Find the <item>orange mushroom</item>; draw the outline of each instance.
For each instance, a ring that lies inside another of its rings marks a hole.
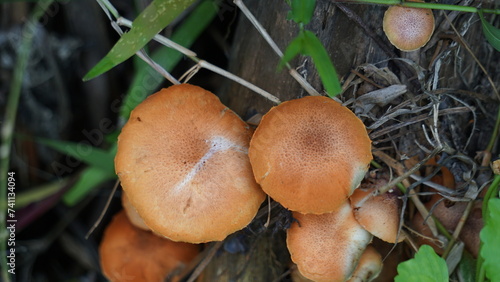
[[[400,242],[404,240],[404,236],[399,234],[400,210],[401,203],[396,194],[388,193],[374,196],[374,189],[369,189],[359,188],[351,195],[350,200],[354,213],[356,219],[360,225],[373,235],[387,242],[392,243]]]
[[[335,211],[347,201],[347,199],[358,186],[365,175],[372,157],[371,152],[371,142],[368,136],[364,125],[351,111],[337,102],[327,97],[311,96],[285,102],[271,109],[263,118],[255,132],[250,144],[249,155],[256,181],[268,195],[288,209],[302,213],[311,213],[318,214]]]
[[[115,215],[112,221],[107,227],[99,248],[100,259],[102,270],[105,276],[112,281],[163,281],[174,269],[179,268],[188,263],[199,253],[199,246],[191,244],[171,241],[144,230],[137,228],[130,223],[124,211],[122,211]]]
[[[431,37],[434,30],[434,17],[431,9],[405,7],[399,6],[390,6],[384,15],[383,22],[383,29],[390,42],[399,49],[403,51],[413,51],[419,49],[427,43]]]
[[[373,246],[369,245],[367,247],[361,256],[352,276],[347,282],[362,282],[371,281],[378,277],[378,276],[382,270],[383,264],[381,255],[377,251]]]
[[[306,278],[317,281],[344,281],[350,278],[355,268],[358,261],[366,247],[370,243],[372,236],[358,224],[354,217],[349,203],[345,202],[337,212],[318,215],[312,214],[304,215],[296,212],[292,213],[298,222],[293,224],[287,231],[287,246],[291,256],[292,261],[296,264],[300,273]]]
[[[222,104],[215,95],[197,86],[182,84],[170,87],[150,96],[133,110],[118,139],[118,149],[115,159],[116,172],[130,201],[146,224],[151,230],[172,240],[194,243],[223,240],[227,235],[243,228],[254,218],[265,195],[254,180],[248,156],[248,148],[252,130],[235,113]]]

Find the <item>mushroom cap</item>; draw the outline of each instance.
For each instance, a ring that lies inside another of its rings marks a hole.
[[[368,245],[361,256],[352,276],[347,282],[360,282],[371,281],[379,275],[382,270],[383,264],[381,255],[377,251],[372,245]]]
[[[118,139],[118,149],[115,159],[115,169],[128,198],[148,227],[155,232],[175,241],[198,243],[223,240],[227,235],[243,228],[251,222],[266,196],[254,180],[248,156],[248,147],[252,132],[246,124],[232,111],[222,104],[215,95],[197,86],[182,84],[163,89],[147,98],[133,110]]]
[[[132,225],[123,210],[113,217],[112,221],[107,227],[99,247],[100,260],[103,273],[106,277],[112,281],[163,281],[171,271],[188,263],[199,253],[199,246],[191,244],[179,242],[175,242],[158,236],[149,231],[142,230]]]
[[[442,196],[438,194],[434,194],[429,202],[425,203],[426,208],[431,212],[432,216],[439,220],[448,231],[453,232],[458,224],[466,208],[468,203],[464,202],[455,202],[450,205],[450,202],[446,200],[442,200]],[[484,222],[482,216],[482,200],[476,200],[460,234],[459,239],[464,243],[466,250],[470,252],[476,259],[479,256],[480,242],[479,232],[484,228]],[[419,245],[426,244],[431,245],[438,254],[442,254],[443,251],[438,244],[427,238],[434,238],[426,222],[420,213],[416,213],[413,218],[411,225],[414,230],[424,235],[425,237],[420,236],[417,238]]]
[[[396,194],[386,193],[374,196],[374,189],[367,189],[359,188],[351,195],[350,200],[356,220],[358,221],[360,225],[373,235],[387,242],[392,243],[400,242],[404,240],[404,236],[399,234],[400,210],[401,203]]]
[[[358,224],[353,215],[351,207],[348,203],[344,203],[338,211],[319,215],[311,214],[304,215],[296,212],[292,213],[299,222],[293,224],[287,231],[287,246],[291,256],[292,261],[296,264],[301,274],[307,278],[316,281],[344,281],[350,278],[360,257],[364,250],[371,240],[372,236]]]
[[[150,231],[151,229],[145,224],[143,220],[137,212],[130,202],[124,191],[121,198],[122,206],[131,224],[140,229]]]
[[[403,51],[413,51],[419,49],[427,43],[431,37],[434,30],[434,17],[431,9],[419,8],[414,8],[398,6],[390,6],[384,15],[383,22],[383,29],[390,42],[399,49]]]
[[[310,213],[319,214],[334,211],[345,202],[354,189],[358,187],[366,172],[372,158],[371,151],[371,143],[364,125],[350,110],[339,103],[327,97],[310,96],[285,102],[271,109],[263,118],[255,132],[250,144],[249,155],[256,181],[268,195],[288,209],[306,214]]]

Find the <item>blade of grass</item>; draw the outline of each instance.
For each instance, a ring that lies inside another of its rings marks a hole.
[[[316,1],[314,0],[291,0],[291,10],[289,14],[289,18],[297,23],[305,25],[309,23],[313,15],[313,14],[315,7]]]
[[[481,20],[483,31],[484,34],[489,43],[498,51],[500,51],[500,29],[499,29],[495,27],[484,18],[482,9],[480,10],[478,14]]]
[[[27,206],[32,203],[37,202],[46,198],[56,193],[62,189],[70,182],[68,178],[63,179],[48,183],[35,187],[30,188],[30,190],[20,193],[16,195],[16,203],[15,210],[20,209]],[[2,209],[6,208],[6,203],[1,203],[0,206]]]
[[[287,47],[278,65],[278,71],[281,71],[282,68],[295,57],[299,54],[302,53],[304,42],[304,38],[303,33],[300,33],[297,37],[292,40]]]
[[[35,138],[38,142],[50,147],[55,150],[61,153],[68,155],[86,163],[91,166],[94,166],[103,170],[114,172],[114,155],[116,150],[116,146],[109,150],[104,150],[87,144],[56,140],[52,140],[43,138]]]
[[[69,206],[73,206],[78,203],[91,191],[98,186],[106,181],[111,180],[116,178],[115,172],[104,171],[97,167],[89,166],[83,170],[74,186],[69,189],[63,196],[63,202]]]
[[[47,0],[43,1],[39,1],[22,30],[22,40],[17,57],[17,61],[14,70],[13,79],[7,99],[6,108],[1,130],[0,161],[0,202],[6,203],[7,189],[7,172],[9,171],[10,155],[10,151],[12,143],[13,135],[19,100],[20,98],[23,78],[27,63],[30,57],[32,41],[35,30],[31,23],[37,22],[41,17],[49,6],[52,4],[53,0]],[[1,267],[1,276],[3,281],[7,282],[11,281],[9,274],[7,265],[6,250],[7,229],[6,228],[6,209],[0,210],[0,253],[2,254],[0,259]]]
[[[342,88],[340,83],[338,77],[337,73],[327,52],[320,41],[315,34],[309,31],[305,30],[304,32],[305,36],[305,54],[311,56],[315,65],[317,69],[322,82],[328,95],[332,98],[342,92]]]
[[[182,12],[195,1],[193,0],[172,0],[168,1],[162,0],[153,0],[137,17],[132,24],[132,29],[128,32],[124,34],[112,48],[107,55],[84,76],[84,81],[94,78],[102,74],[131,57],[142,48],[158,33],[169,24]]]

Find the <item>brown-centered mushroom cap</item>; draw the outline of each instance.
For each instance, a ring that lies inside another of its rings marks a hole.
[[[351,195],[350,200],[354,213],[355,218],[360,224],[364,228],[373,235],[387,242],[392,243],[404,241],[404,236],[399,233],[400,211],[401,202],[396,195],[388,192],[380,195],[374,196],[374,189],[367,189],[359,188]]]
[[[425,45],[429,40],[434,30],[434,17],[431,9],[417,8],[413,8],[398,6],[390,6],[384,15],[383,22],[383,29],[390,42],[399,49],[403,51],[413,51],[418,49]]]
[[[288,209],[299,212],[319,214],[336,210],[358,186],[365,174],[372,158],[371,151],[371,142],[368,136],[364,125],[351,111],[337,102],[327,97],[311,96],[285,102],[271,109],[263,118],[255,132],[250,144],[249,154],[255,178],[265,192]]]
[[[303,276],[309,279],[317,281],[344,281],[350,278],[360,257],[364,250],[371,240],[372,236],[358,224],[353,215],[351,207],[348,203],[344,203],[338,211],[319,215],[311,214],[304,215],[296,212],[292,213],[298,222],[293,224],[287,232],[287,246],[291,256],[292,261],[297,264],[298,269]]]
[[[251,132],[248,126],[232,111],[222,104],[215,95],[197,86],[183,84],[170,87],[150,96],[133,110],[118,139],[118,149],[115,160],[115,167],[123,188],[132,204],[150,229],[172,240],[194,243],[223,240],[227,235],[243,228],[253,219],[265,195],[254,180],[248,156],[248,148]]]
[[[106,229],[99,248],[100,259],[102,270],[105,276],[112,281],[163,281],[171,271],[188,263],[199,253],[199,246],[191,244],[171,241],[144,230],[137,228],[130,223],[124,211],[122,211],[115,215],[113,219]]]

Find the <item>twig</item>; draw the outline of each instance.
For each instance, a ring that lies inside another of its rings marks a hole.
[[[210,246],[205,256],[198,266],[196,267],[191,275],[187,281],[188,282],[194,282],[200,275],[213,258],[217,252],[222,246],[223,245],[223,241],[219,241]]]
[[[214,72],[234,81],[250,89],[264,97],[269,100],[279,105],[281,102],[278,98],[266,91],[241,78],[231,73],[212,64],[204,60],[201,60],[195,57],[189,57],[194,61],[202,68],[208,69]]]
[[[144,50],[145,49],[138,50],[135,54],[154,69],[169,81],[174,84],[180,84],[180,82],[176,79],[168,72],[162,67],[155,62],[148,56]],[[117,22],[111,21],[111,25],[115,30],[121,37],[123,34],[123,32]]]
[[[442,256],[445,260],[446,259],[452,249],[460,234],[471,211],[474,204],[474,201],[469,201],[464,212],[457,225],[453,233],[451,238],[448,243],[448,244]]]
[[[117,179],[109,196],[105,205],[98,218],[93,225],[89,230],[85,236],[85,239],[88,239],[89,237],[93,232],[99,225],[104,217],[110,205],[114,195],[117,189],[120,182],[118,179]]]

